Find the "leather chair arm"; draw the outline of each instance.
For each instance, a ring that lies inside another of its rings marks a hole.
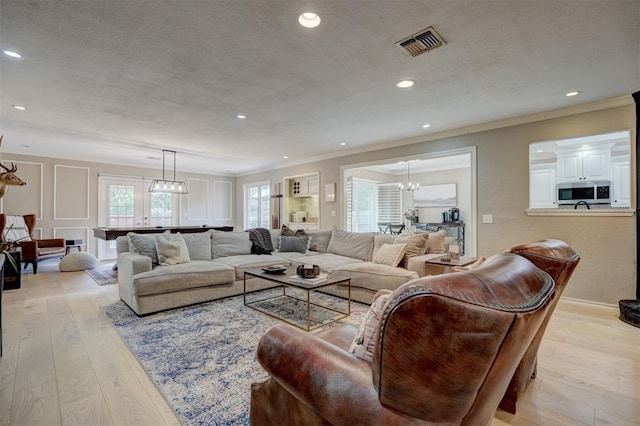
[[[33,260],[37,260],[37,253],[38,245],[36,241],[23,241],[19,243],[21,248],[23,261]]]
[[[55,238],[51,239],[44,239],[34,240],[36,241],[39,248],[52,247],[64,247],[65,245],[65,239],[63,238]]]
[[[310,407],[331,424],[406,424],[416,420],[382,406],[378,399],[378,394],[372,383],[371,367],[369,363],[311,334],[307,334],[288,325],[280,324],[270,328],[263,336],[258,344],[257,357],[259,362],[272,377],[293,396]]]

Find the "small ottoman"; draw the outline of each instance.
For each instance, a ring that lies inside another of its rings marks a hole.
[[[60,271],[65,272],[79,271],[88,269],[92,269],[96,268],[97,264],[97,258],[93,254],[85,252],[75,252],[67,255],[63,257],[59,263],[59,267]]]

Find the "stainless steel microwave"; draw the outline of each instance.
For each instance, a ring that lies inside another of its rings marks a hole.
[[[571,182],[561,183],[557,185],[557,205],[575,205],[579,202],[585,202],[590,205],[595,204],[611,204],[611,181],[585,181],[583,182]]]

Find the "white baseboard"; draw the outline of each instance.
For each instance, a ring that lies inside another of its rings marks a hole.
[[[619,306],[616,304],[611,304],[586,300],[578,299],[573,298],[561,297],[560,302],[572,304],[577,305],[593,307],[599,308],[616,311],[616,313],[619,309]]]

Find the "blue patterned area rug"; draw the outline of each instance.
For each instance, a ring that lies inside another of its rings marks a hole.
[[[256,350],[259,339],[269,327],[282,322],[267,315],[244,306],[242,296],[230,298],[159,313],[139,318],[122,301],[105,307],[105,312],[181,421],[185,425],[244,425],[249,423],[249,409],[251,384],[266,378],[267,374],[257,362]],[[352,301],[351,310],[353,315],[340,321],[358,325],[369,307]]]

